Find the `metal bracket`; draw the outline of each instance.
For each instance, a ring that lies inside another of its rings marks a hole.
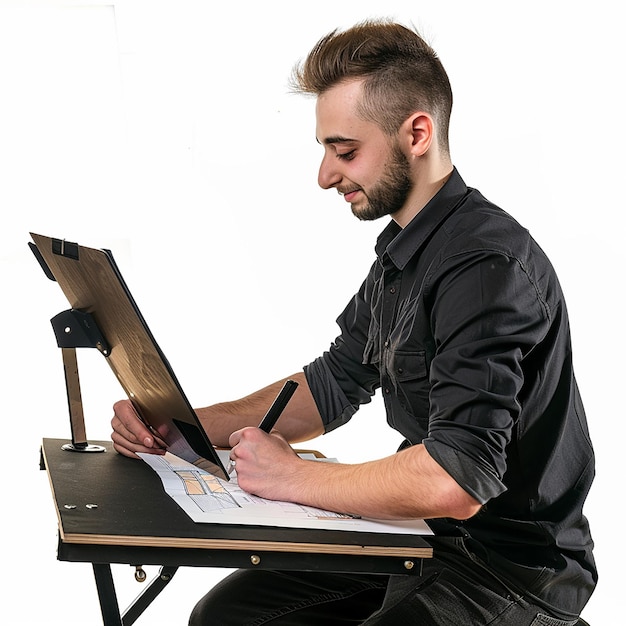
[[[133,624],[172,579],[179,566],[162,566],[157,574],[150,582],[147,588],[142,591],[125,611],[122,616],[122,622],[123,626],[129,626]]]
[[[107,358],[110,353],[110,348],[104,337],[100,331],[91,314],[77,309],[72,309],[61,312],[50,320],[51,321],[59,348],[78,348],[83,347],[96,348]]]

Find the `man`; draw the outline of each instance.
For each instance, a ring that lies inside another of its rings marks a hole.
[[[227,577],[197,604],[190,624],[318,624],[565,625],[574,623],[597,583],[590,534],[582,508],[594,474],[594,456],[573,372],[567,312],[555,272],[539,246],[517,222],[464,183],[451,161],[447,135],[453,97],[445,70],[433,50],[413,31],[395,23],[372,21],[323,37],[294,73],[295,89],[316,96],[317,140],[324,149],[318,180],[322,188],[338,190],[360,220],[392,217],[376,243],[376,258],[361,288],[337,319],[341,332],[327,352],[291,377],[301,383],[272,434],[254,427],[284,382],[279,381],[242,399],[197,410],[202,423],[215,445],[230,446],[241,488],[261,496],[376,518],[426,518],[435,532],[433,559],[426,559],[421,577],[242,571]],[[383,394],[388,423],[407,439],[399,451],[383,459],[354,465],[312,463],[298,458],[287,442],[305,441],[344,424],[380,388]],[[116,404],[112,439],[119,453],[158,452],[151,437],[126,400]]]

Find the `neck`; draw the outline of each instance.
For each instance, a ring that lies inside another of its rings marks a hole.
[[[444,185],[452,174],[453,168],[451,161],[447,159],[445,160],[439,160],[435,163],[431,164],[427,163],[414,172],[414,186],[406,202],[402,208],[391,216],[394,221],[403,229],[426,205],[438,192]]]

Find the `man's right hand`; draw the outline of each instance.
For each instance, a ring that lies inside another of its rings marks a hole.
[[[140,452],[144,453],[165,454],[165,449],[156,441],[154,436],[140,418],[129,400],[122,400],[114,403],[114,416],[111,422],[113,430],[111,437],[115,450],[121,454],[133,458],[137,458],[136,453]]]

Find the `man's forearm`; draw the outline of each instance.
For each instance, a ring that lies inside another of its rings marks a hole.
[[[228,440],[231,433],[247,426],[257,426],[279,392],[287,377],[238,400],[220,403],[195,410],[212,443],[219,447],[228,447]],[[281,415],[276,427],[287,440],[293,443],[309,440],[323,433],[323,425],[303,372],[299,372],[288,377],[299,383],[298,387]]]
[[[480,510],[480,504],[460,487],[430,456],[424,447],[420,445],[380,460],[354,465],[294,461],[284,479],[268,487],[268,491],[261,494],[274,499],[293,501],[316,507],[373,518],[386,519],[449,517],[463,519],[470,517]]]

